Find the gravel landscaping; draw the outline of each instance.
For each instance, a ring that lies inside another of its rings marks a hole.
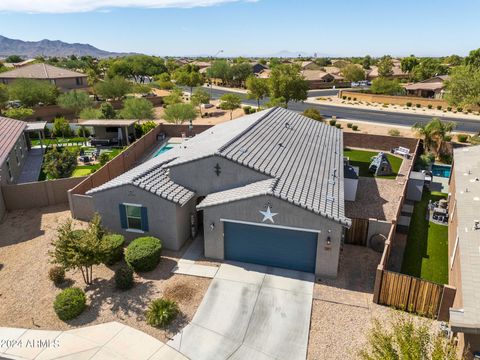
[[[117,290],[113,279],[114,271],[120,264],[109,267],[103,265],[94,267],[93,274],[95,279],[93,285],[85,286],[80,271],[67,272],[67,282],[61,287],[74,286],[84,289],[87,295],[87,309],[76,319],[66,322],[59,320],[53,309],[54,298],[61,290],[48,279],[48,271],[50,267],[48,252],[51,241],[55,238],[57,225],[71,216],[66,204],[38,209],[13,211],[9,213],[0,228],[0,326],[58,330],[65,330],[79,326],[92,325],[113,321],[118,321],[147,333],[165,342],[170,338],[191,320],[210,283],[211,279],[172,274],[171,270],[176,264],[182,252],[163,251],[161,262],[154,271],[135,276],[135,287],[125,292]],[[150,301],[164,296],[174,299],[178,304],[182,314],[165,330],[153,328],[145,323],[144,312]],[[85,226],[85,223],[75,221],[77,228]]]

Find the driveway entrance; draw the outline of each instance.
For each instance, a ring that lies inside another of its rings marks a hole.
[[[220,267],[191,323],[175,336],[169,345],[178,350],[183,354],[193,360],[223,360],[227,359],[266,360],[281,359],[306,360],[314,280],[313,274],[264,266],[231,262]]]

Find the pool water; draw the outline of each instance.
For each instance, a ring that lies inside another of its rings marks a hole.
[[[167,144],[161,147],[161,148],[157,150],[153,156],[153,157],[157,157],[157,156],[170,150],[175,146],[172,144]]]
[[[433,166],[432,164],[432,172],[433,176],[441,177],[446,178],[450,178],[451,172],[451,166],[445,165],[438,165],[434,164]]]

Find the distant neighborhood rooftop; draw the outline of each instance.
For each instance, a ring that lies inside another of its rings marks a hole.
[[[37,63],[20,67],[10,71],[0,73],[0,78],[9,79],[21,78],[38,79],[52,79],[69,78],[86,77],[85,74],[65,69],[42,63]]]
[[[479,284],[480,264],[480,226],[475,224],[480,220],[478,210],[480,206],[480,146],[474,146],[455,149],[454,154],[455,163],[454,168],[455,187],[456,191],[455,195],[456,203],[452,212],[456,211],[458,221],[457,244],[453,256],[460,256],[461,289],[463,302],[462,310],[450,310],[450,323],[456,327],[476,329],[480,328],[480,288]],[[450,259],[449,264],[455,259]]]
[[[18,139],[27,126],[26,122],[3,117],[0,117],[0,164],[4,163],[8,155],[11,151],[15,145]]]

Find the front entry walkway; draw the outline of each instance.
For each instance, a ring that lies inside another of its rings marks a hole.
[[[104,324],[64,331],[54,331],[8,328],[0,328],[0,339],[9,345],[0,348],[0,359],[8,359],[51,360],[49,359],[104,360],[187,360],[188,359],[164,343],[140,331],[116,322],[110,322]]]
[[[33,148],[28,151],[26,160],[22,168],[21,173],[17,182],[18,184],[25,183],[34,182],[38,181],[43,161],[44,149],[40,148]]]
[[[313,274],[258,265],[229,262],[221,265],[191,323],[175,336],[168,344],[192,360],[272,360],[276,359],[305,360],[307,352],[314,280]]]

